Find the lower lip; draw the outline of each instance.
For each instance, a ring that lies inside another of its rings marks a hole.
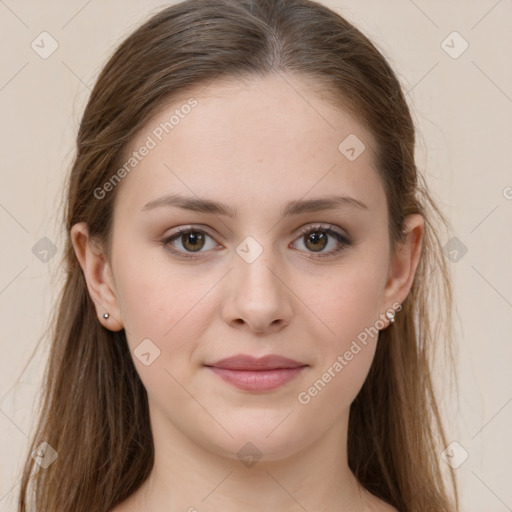
[[[279,388],[297,377],[306,366],[268,370],[247,371],[249,370],[235,370],[213,367],[207,367],[224,380],[229,383],[241,389],[255,392],[264,391],[268,391]]]

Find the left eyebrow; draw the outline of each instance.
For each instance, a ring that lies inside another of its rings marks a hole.
[[[191,211],[227,216],[231,218],[235,218],[237,214],[237,209],[217,201],[201,198],[188,197],[174,194],[161,197],[149,202],[143,207],[141,211],[145,212],[161,206],[176,207]],[[296,215],[309,212],[316,212],[346,208],[352,208],[362,210],[368,210],[368,206],[359,200],[348,196],[338,195],[306,200],[295,200],[288,203],[282,211],[282,217]]]
[[[282,216],[295,215],[308,212],[315,212],[345,208],[351,208],[363,210],[369,210],[366,204],[359,200],[348,196],[341,196],[330,196],[322,198],[307,200],[298,200],[289,202],[283,211]]]

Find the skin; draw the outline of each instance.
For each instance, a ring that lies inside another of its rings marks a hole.
[[[415,214],[406,218],[406,240],[393,255],[390,248],[385,190],[373,164],[373,137],[352,116],[326,102],[305,80],[275,75],[263,79],[214,83],[164,107],[132,143],[129,153],[142,145],[153,129],[192,95],[199,103],[118,185],[113,224],[112,254],[108,255],[89,236],[84,222],[73,226],[71,237],[101,324],[114,331],[124,328],[132,352],[147,337],[160,349],[160,355],[147,367],[136,357],[132,358],[148,394],[155,449],[155,466],[147,482],[114,511],[253,511],[396,510],[359,487],[348,467],[346,447],[349,408],[367,376],[378,340],[375,336],[308,404],[299,403],[298,394],[309,389],[363,331],[409,294],[418,264],[424,227],[423,218]],[[225,382],[203,365],[236,354],[279,354],[309,365],[298,377],[278,389],[264,392],[243,391]],[[142,212],[144,204],[170,193],[216,200],[238,210],[235,218],[165,206]],[[366,204],[367,210],[346,206],[336,210],[309,212],[283,218],[280,213],[288,201],[319,198],[335,194],[351,196]],[[208,233],[200,253],[192,252],[179,236],[171,245],[179,252],[192,254],[196,259],[182,259],[159,243],[182,225]],[[300,227],[313,227],[321,223],[339,231],[355,243],[334,255],[327,254],[340,245],[331,235],[326,246],[308,244],[308,236],[299,234]],[[367,147],[355,161],[349,161],[337,148],[349,134],[355,134]],[[254,238],[264,251],[250,264],[235,251],[248,235]],[[248,441],[257,448],[262,458],[250,468],[241,462],[236,454]],[[391,328],[387,319],[380,328]]]

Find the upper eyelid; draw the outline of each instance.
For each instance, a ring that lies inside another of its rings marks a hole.
[[[308,223],[296,229],[296,237],[300,237],[316,230],[320,231],[321,230],[332,231],[338,234],[342,237],[346,239],[349,244],[351,241],[349,235],[342,229],[332,224],[319,222],[320,223]],[[203,232],[211,238],[218,244],[215,234],[210,233],[210,229],[202,225],[185,225],[183,226],[178,226],[175,232],[164,237],[164,240],[170,241],[178,239],[179,236],[185,233],[196,231]]]
[[[164,237],[164,239],[170,239],[179,237],[182,234],[195,231],[203,232],[210,237],[216,241],[216,236],[211,233],[209,229],[203,226],[199,225],[186,225],[184,226],[178,226],[174,232]],[[222,236],[219,238],[223,238]]]
[[[348,236],[344,233],[346,231],[341,228],[332,224],[319,222],[320,223],[307,223],[300,227],[295,230],[297,235],[298,236],[302,235],[316,229],[319,230],[331,230],[335,231],[344,236]],[[210,232],[210,229],[202,225],[185,225],[176,227],[175,232],[168,235],[164,238],[170,238],[191,231],[201,231],[205,233],[210,237],[214,238],[217,236]],[[220,236],[221,239],[225,237]]]
[[[329,230],[334,231],[344,236],[344,230],[332,224],[326,223],[311,223],[301,226],[298,230],[299,235],[312,231],[317,230]]]

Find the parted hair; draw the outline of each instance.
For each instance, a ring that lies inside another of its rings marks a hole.
[[[76,141],[76,151],[65,187],[63,221],[66,234],[62,266],[64,278],[51,326],[50,345],[38,421],[22,475],[18,511],[71,512],[107,512],[137,490],[150,474],[155,459],[146,391],[135,369],[124,331],[111,332],[100,324],[69,235],[73,224],[86,221],[91,236],[102,242],[109,252],[116,189],[99,201],[94,194],[122,164],[122,156],[148,120],[177,95],[199,85],[230,78],[261,78],[274,73],[304,78],[339,107],[352,113],[369,131],[375,139],[374,159],[386,193],[391,247],[403,241],[404,217],[417,212],[426,220],[421,255],[413,285],[392,328],[381,331],[370,373],[350,408],[348,436],[348,464],[362,486],[402,512],[453,512],[458,510],[457,488],[453,470],[441,467],[440,452],[447,444],[432,375],[434,356],[453,361],[452,320],[452,286],[440,239],[440,229],[448,225],[415,164],[415,127],[399,80],[384,56],[364,34],[336,12],[310,0],[185,0],[155,13],[120,44],[101,71],[83,113]],[[55,462],[46,469],[39,468],[30,454],[43,442],[48,442],[59,454]]]

